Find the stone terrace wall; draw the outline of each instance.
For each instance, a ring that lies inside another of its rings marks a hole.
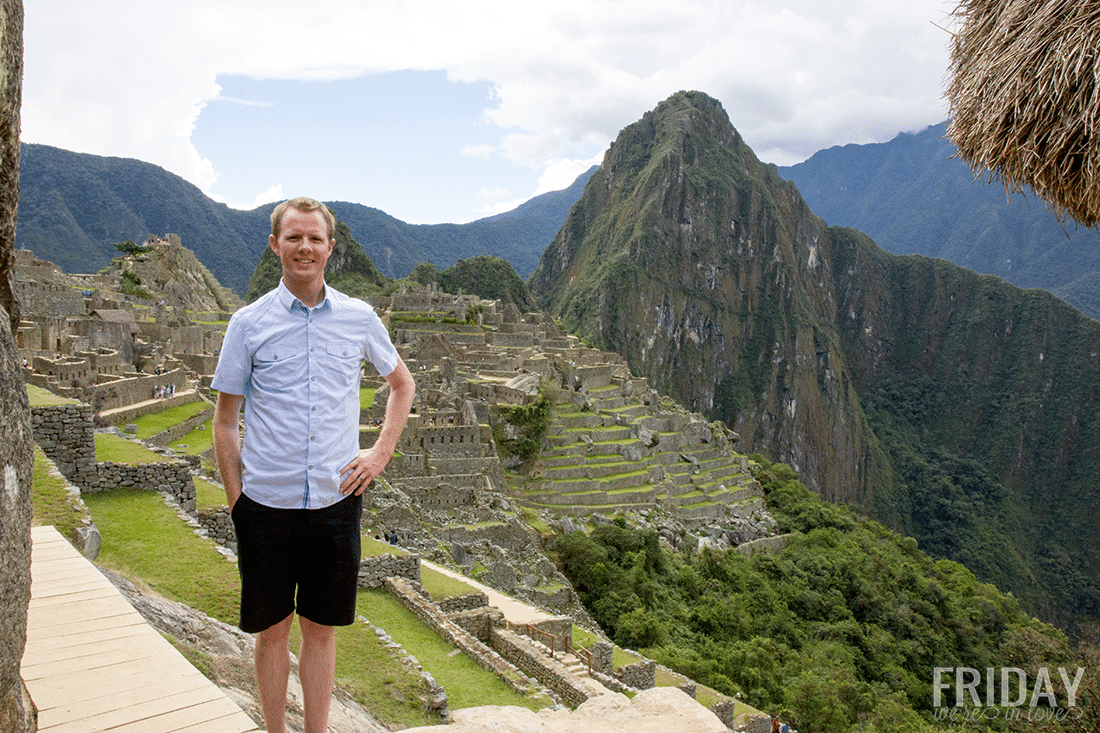
[[[656,663],[652,660],[645,661],[622,666],[615,675],[622,683],[639,690],[649,689],[655,686]]]
[[[97,483],[97,474],[94,441],[94,410],[90,405],[78,403],[65,405],[31,408],[32,437],[65,477],[78,486]]]
[[[212,417],[214,412],[214,407],[209,407],[193,417],[149,438],[146,442],[160,446],[167,446],[168,444],[177,440],[204,423]],[[184,395],[176,395],[181,397]]]
[[[190,464],[182,461],[140,464],[122,464],[111,462],[100,462],[96,464],[97,476],[95,481],[81,485],[82,492],[97,492],[120,487],[133,487],[146,490],[157,490],[172,495],[184,511],[194,514],[196,510],[195,487],[190,471]]]
[[[457,624],[450,620],[432,603],[418,594],[406,580],[395,578],[388,578],[385,583],[386,589],[425,624],[453,646],[461,650],[482,667],[498,676],[515,691],[522,695],[530,691],[530,682],[522,671]]]
[[[385,553],[381,555],[363,558],[360,563],[358,583],[360,587],[378,588],[383,586],[387,578],[394,577],[405,579],[420,585],[421,581],[420,564],[420,555],[414,554],[401,556]]]
[[[483,608],[488,606],[488,596],[483,592],[476,592],[442,599],[438,604],[441,611],[447,614],[478,609]]]
[[[504,658],[524,672],[538,680],[558,694],[567,705],[575,708],[588,699],[590,695],[589,690],[574,677],[563,664],[546,656],[528,640],[511,631],[501,628],[494,628],[492,634],[492,646]]]

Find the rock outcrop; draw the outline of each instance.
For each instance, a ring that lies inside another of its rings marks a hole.
[[[626,730],[635,733],[728,733],[728,729],[715,715],[678,688],[658,687],[641,692],[631,699],[619,693],[611,693],[592,698],[572,711],[565,709],[544,709],[536,713],[525,708],[490,706],[454,710],[448,733],[621,733]],[[426,733],[436,730],[433,726],[407,729],[411,733]]]

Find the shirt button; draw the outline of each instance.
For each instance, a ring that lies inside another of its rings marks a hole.
[[[315,439],[315,436],[311,436],[310,439],[312,441],[316,440]]]
[[[315,377],[311,377],[310,380],[311,381],[315,381]]]
[[[308,468],[310,470],[314,469],[313,468],[313,465],[309,465]]]
[[[316,407],[311,407],[311,411],[316,411]]]

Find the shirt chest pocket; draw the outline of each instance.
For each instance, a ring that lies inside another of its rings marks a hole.
[[[291,345],[287,344],[280,345],[266,345],[255,352],[254,359],[254,365],[261,368],[275,365],[292,360],[298,354],[298,350]]]
[[[363,355],[358,345],[352,342],[337,342],[327,343],[322,351],[326,371],[330,372],[331,376],[340,383],[358,383]]]
[[[326,351],[329,357],[337,360],[348,359],[356,361],[361,360],[363,356],[361,351],[356,344],[349,342],[331,342],[326,345]]]

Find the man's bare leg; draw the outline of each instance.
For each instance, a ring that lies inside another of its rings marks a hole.
[[[302,684],[305,712],[305,733],[324,733],[326,729],[335,676],[335,627],[317,624],[299,615],[299,623],[302,634],[302,642],[299,657],[299,676]]]
[[[285,733],[285,723],[287,690],[290,667],[290,656],[288,642],[294,614],[292,613],[282,621],[257,634],[255,638],[255,653],[254,658],[256,682],[267,733]]]

